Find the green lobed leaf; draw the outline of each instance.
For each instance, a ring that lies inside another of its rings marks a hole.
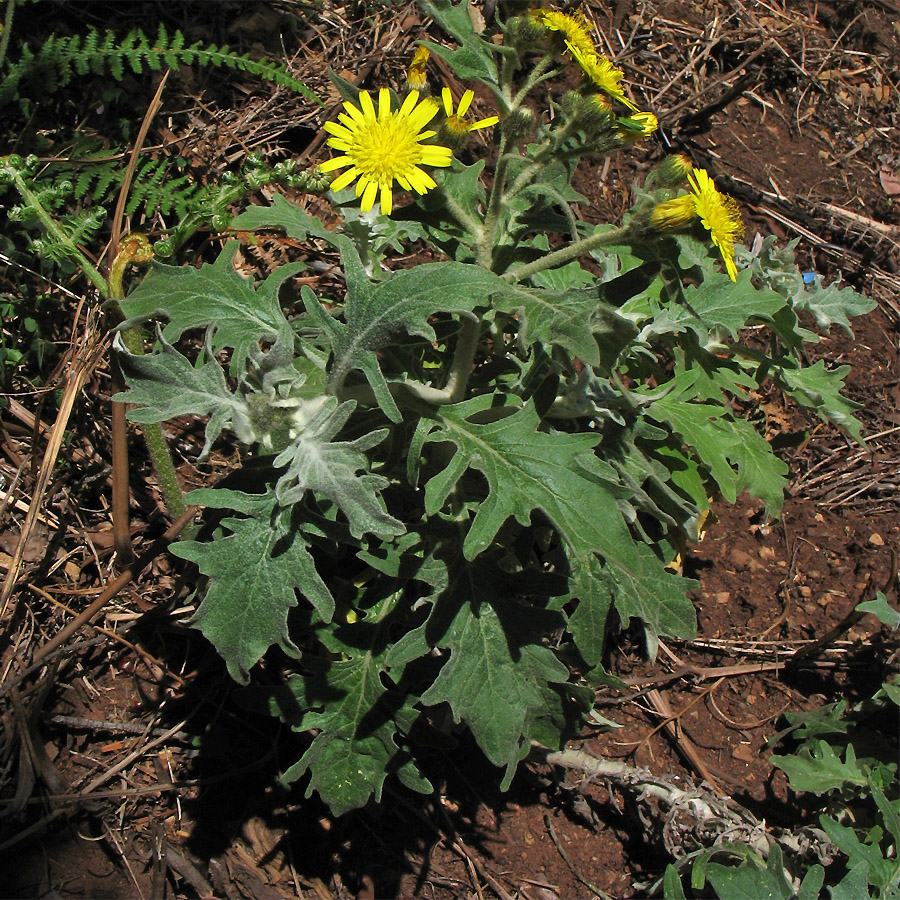
[[[752,857],[745,860],[737,867],[727,866],[712,862],[708,863],[705,868],[705,874],[719,897],[725,900],[790,900],[795,894],[785,875],[782,854],[780,849],[776,843],[772,848],[766,866]]]
[[[864,840],[860,840],[860,836],[853,827],[840,824],[831,816],[821,815],[819,820],[823,829],[834,844],[848,857],[846,865],[852,871],[863,865],[867,869],[867,883],[883,888],[900,885],[900,864],[896,858],[886,858],[879,843],[883,832],[879,826],[874,826]]]
[[[825,870],[823,866],[816,864],[808,869],[804,875],[797,892],[797,900],[818,900],[822,895],[821,891],[824,883],[825,875]]]
[[[308,490],[335,503],[347,519],[351,534],[357,539],[367,532],[384,536],[403,534],[404,524],[388,513],[380,493],[390,483],[385,477],[368,472],[370,463],[365,451],[384,441],[388,429],[379,429],[349,442],[332,440],[346,423],[356,406],[353,400],[339,404],[336,399],[330,398],[318,410],[285,450],[275,458],[275,467],[288,467],[276,485],[276,497],[284,508],[300,502]]]
[[[458,449],[444,470],[434,475],[426,484],[426,512],[436,514],[469,466],[484,472],[489,488],[488,496],[480,502],[462,547],[467,559],[473,559],[490,545],[500,527],[511,516],[526,526],[534,510],[539,510],[549,519],[568,546],[569,555],[583,559],[596,552],[604,559],[604,573],[623,619],[638,615],[647,623],[650,651],[655,650],[657,634],[692,636],[696,627],[693,607],[684,594],[694,583],[669,573],[648,546],[635,542],[620,511],[619,502],[626,495],[613,469],[600,461],[592,451],[600,436],[551,433],[539,430],[540,420],[531,402],[497,421],[479,424],[471,420],[497,400],[487,396],[440,408],[435,419],[420,421],[418,434],[425,443],[451,441]]]
[[[399,334],[407,333],[432,341],[437,337],[428,319],[436,313],[466,313],[478,306],[489,306],[491,293],[510,289],[504,280],[476,265],[454,262],[422,264],[412,269],[393,272],[379,283],[367,278],[355,249],[346,240],[340,245],[347,283],[347,296],[343,322],[329,315],[309,290],[303,293],[304,302],[315,323],[323,328],[332,345],[333,359],[329,379],[329,390],[334,394],[342,386],[347,375],[353,369],[361,369],[368,379],[385,414],[394,421],[400,421],[400,414],[389,392],[375,352],[387,345]]]
[[[699,287],[689,286],[685,292],[685,305],[703,326],[699,332],[704,338],[716,325],[725,328],[733,339],[737,339],[739,330],[754,319],[769,319],[785,305],[784,298],[771,289],[758,289],[752,284],[750,272],[744,269],[739,275],[737,281],[733,282],[725,275],[712,275],[706,278]]]
[[[862,443],[861,424],[852,413],[861,408],[860,404],[841,395],[844,379],[851,369],[849,365],[840,366],[832,370],[826,369],[824,360],[820,359],[811,366],[800,367],[783,361],[776,373],[782,381],[785,390],[799,403],[814,410],[823,421],[835,424],[848,432],[853,438]]]
[[[290,654],[298,653],[289,635],[287,620],[290,609],[297,605],[296,590],[302,591],[322,622],[329,622],[334,612],[334,599],[319,575],[302,533],[291,527],[288,514],[272,517],[274,498],[270,498],[265,506],[257,509],[257,515],[246,518],[227,518],[220,524],[231,533],[208,542],[181,541],[169,548],[176,556],[193,561],[209,580],[207,591],[192,620],[223,657],[233,678],[243,683],[248,680],[250,669],[274,643]]]
[[[489,495],[480,503],[463,545],[467,560],[486,549],[507,517],[514,516],[520,524],[529,525],[531,512],[540,508],[576,552],[613,550],[616,541],[633,543],[615,502],[624,493],[611,472],[604,468],[593,452],[600,435],[540,432],[540,420],[532,401],[517,409],[508,405],[511,413],[481,425],[473,419],[488,408],[499,409],[494,403],[511,404],[516,401],[484,395],[461,403],[444,406],[420,421],[419,432],[425,443],[451,441],[458,449],[445,469],[432,477],[426,485],[426,510],[430,515],[439,511],[459,478],[470,466],[483,472],[489,484]]]
[[[875,599],[858,604],[856,608],[857,610],[875,615],[881,624],[895,630],[900,628],[900,613],[888,604],[885,596],[880,590],[876,595]]]
[[[246,403],[228,390],[223,370],[215,358],[207,355],[206,362],[193,364],[160,335],[160,349],[152,354],[136,355],[129,353],[121,341],[117,341],[118,360],[128,383],[128,390],[112,397],[116,401],[135,405],[126,413],[133,422],[154,423],[189,414],[209,417],[205,427],[205,443],[200,455],[201,460],[207,455],[213,442],[224,428],[246,419]]]
[[[868,900],[871,896],[869,889],[870,882],[869,877],[869,866],[864,862],[858,864],[852,868],[837,885],[828,887],[830,900]]]
[[[518,762],[528,752],[535,716],[548,713],[544,685],[566,683],[569,671],[541,641],[552,621],[561,624],[561,617],[511,599],[494,588],[498,582],[496,564],[489,553],[470,563],[458,557],[450,562],[448,587],[438,598],[424,632],[427,644],[450,650],[450,655],[430,687],[421,696],[421,702],[430,705],[448,702],[456,722],[465,722],[491,762],[507,768],[505,786],[509,783]]]
[[[818,325],[828,331],[833,323],[839,325],[852,337],[853,333],[849,319],[872,311],[877,305],[875,301],[862,295],[849,287],[839,287],[839,281],[825,286],[817,277],[794,302],[794,308],[801,311],[809,311],[814,315]]]
[[[519,320],[519,341],[526,350],[536,343],[564,348],[590,366],[612,365],[619,353],[637,333],[637,329],[630,321],[619,315],[615,308],[598,299],[596,288],[570,288],[555,289],[551,287],[534,288],[516,287],[498,298],[494,305],[500,311],[517,315]]]
[[[196,328],[210,328],[210,348],[215,353],[224,348],[232,348],[231,373],[236,374],[244,369],[247,358],[263,341],[274,342],[287,324],[278,302],[278,293],[283,282],[305,267],[302,263],[284,265],[257,286],[237,273],[232,262],[238,245],[230,242],[223,250],[215,262],[196,268],[155,264],[138,286],[121,304],[126,319],[120,330],[157,316],[169,319],[162,336],[173,343],[186,331]]]
[[[883,790],[873,783],[870,777],[869,787],[878,809],[881,814],[884,827],[894,842],[895,851],[900,843],[900,798],[888,799]],[[895,876],[900,876],[900,861],[895,854],[893,863]],[[893,776],[896,781],[896,765],[893,765]],[[897,881],[898,887],[900,887],[900,881]]]
[[[770,512],[777,513],[783,501],[787,469],[786,464],[775,456],[768,443],[749,422],[733,417],[725,405],[696,402],[698,382],[701,376],[696,369],[687,369],[662,387],[671,389],[647,407],[647,414],[657,422],[665,422],[679,435],[709,469],[725,498],[732,503],[744,488],[766,502]]]
[[[431,784],[412,767],[408,758],[395,740],[395,733],[409,727],[417,715],[408,699],[400,699],[400,705],[391,701],[381,679],[382,665],[378,654],[370,651],[330,663],[311,677],[291,677],[287,686],[303,709],[320,707],[322,712],[305,712],[295,730],[317,729],[318,733],[301,759],[284,773],[283,780],[289,784],[309,769],[310,775],[307,797],[316,790],[336,816],[365,805],[372,796],[380,802],[384,781],[392,770],[400,769],[401,778],[408,787],[424,792],[432,790]]]
[[[623,562],[621,557],[606,556],[606,573],[611,582],[619,615],[626,624],[631,617],[639,618],[644,624],[648,655],[651,660],[655,660],[659,637],[667,635],[691,639],[696,633],[696,612],[685,592],[698,587],[698,582],[677,575],[667,570],[648,545],[634,542],[634,555]]]
[[[456,77],[463,80],[472,79],[479,79],[491,84],[497,84],[498,76],[491,45],[478,36],[475,32],[468,3],[458,3],[454,5],[450,0],[419,0],[419,5],[424,13],[434,19],[437,24],[457,42],[457,47],[452,49],[427,41],[421,42],[434,54],[447,62]]]
[[[850,785],[860,787],[867,783],[866,775],[857,762],[852,744],[847,745],[845,760],[841,760],[830,745],[824,739],[809,740],[796,754],[784,756],[774,755],[769,758],[771,764],[783,770],[787,775],[791,788],[796,791],[806,791],[821,794]]]
[[[780,246],[775,236],[771,235],[762,241],[756,250],[738,246],[735,253],[739,263],[749,268],[757,282],[775,290],[787,299],[794,311],[812,313],[818,325],[828,331],[832,324],[838,324],[852,336],[849,318],[869,312],[875,307],[875,302],[848,287],[840,287],[840,280],[826,286],[817,275],[808,285],[796,262],[795,251],[799,238]],[[805,329],[800,329],[804,340],[816,340],[815,336]]]
[[[270,205],[254,205],[249,207],[232,221],[232,229],[239,231],[253,231],[271,228],[276,228],[284,231],[287,237],[300,241],[307,241],[311,236],[336,246],[338,233],[327,229],[318,217],[310,214],[301,207],[289,201],[280,194],[274,194]]]
[[[576,608],[568,618],[569,631],[584,661],[592,668],[598,665],[602,659],[611,611],[614,603],[613,586],[605,575],[600,560],[593,554],[581,559],[573,554],[569,558],[570,566],[571,598],[579,600]]]
[[[668,864],[665,871],[663,879],[663,892],[664,900],[687,900],[678,870],[673,865]]]

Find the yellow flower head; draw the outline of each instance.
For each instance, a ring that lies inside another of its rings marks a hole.
[[[705,169],[695,167],[688,178],[693,193],[696,212],[703,225],[710,233],[712,241],[721,253],[728,274],[732,281],[736,281],[737,269],[734,260],[734,242],[744,236],[744,229],[737,203],[733,198],[718,191],[713,181]]]
[[[328,145],[344,154],[320,164],[319,169],[324,172],[347,169],[332,182],[332,189],[338,191],[348,186],[357,178],[356,195],[362,197],[361,208],[364,213],[371,210],[379,193],[382,213],[390,214],[392,207],[392,185],[396,180],[402,188],[424,194],[437,184],[420,165],[444,167],[451,165],[452,151],[447,147],[422,143],[436,134],[433,130],[422,131],[438,111],[438,105],[432,100],[419,103],[419,93],[411,90],[398,110],[392,110],[390,93],[386,87],[379,91],[377,114],[370,93],[359,91],[359,106],[344,101],[344,112],[338,115],[339,122],[326,122],[323,127],[330,136]]]
[[[564,40],[566,45],[571,51],[573,47],[586,54],[595,52],[594,43],[590,36],[588,23],[584,15],[580,10],[570,13],[564,13],[559,11],[544,9],[537,9],[528,11],[528,16],[550,31],[558,33]]]
[[[574,44],[567,41],[567,45],[573,57],[582,69],[586,77],[598,88],[631,109],[637,111],[637,107],[631,100],[627,98],[620,83],[624,73],[603,55],[598,53],[592,48],[588,51],[584,51]]]
[[[474,97],[474,90],[468,89],[463,93],[455,113],[453,109],[453,98],[450,88],[445,86],[442,90],[442,97],[446,118],[441,131],[441,137],[456,148],[464,145],[469,132],[476,130],[493,126],[499,122],[499,116],[495,115],[481,119],[470,124],[466,122],[465,118]]]
[[[428,85],[426,68],[430,55],[430,51],[425,46],[419,46],[415,51],[412,61],[407,72],[406,83],[408,90],[424,91]]]
[[[622,138],[628,142],[648,136],[654,133],[658,127],[658,121],[656,116],[651,112],[635,112],[629,117],[619,118],[618,123],[622,131]]]
[[[743,236],[744,230],[738,206],[733,198],[719,192],[705,169],[695,167],[688,177],[692,192],[657,205],[651,214],[650,225],[660,231],[672,231],[682,229],[698,216],[703,226],[709,231],[713,242],[722,256],[728,274],[732,281],[736,281],[737,269],[734,260],[734,242]]]

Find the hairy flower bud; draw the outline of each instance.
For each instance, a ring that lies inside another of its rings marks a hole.
[[[512,142],[517,142],[530,136],[535,126],[535,116],[532,110],[525,107],[520,107],[511,111],[509,115],[502,121],[501,127],[506,138]]]
[[[509,19],[505,27],[505,43],[520,50],[526,50],[542,43],[546,37],[546,32],[534,18],[527,16],[516,16]]]
[[[417,91],[423,97],[430,93],[430,87],[428,83],[426,67],[431,53],[425,46],[419,46],[415,50],[412,61],[408,69],[406,79],[406,91]]]
[[[666,157],[650,172],[645,182],[645,187],[649,189],[654,188],[674,188],[682,186],[686,181],[693,167],[693,162],[686,154],[678,153]]]

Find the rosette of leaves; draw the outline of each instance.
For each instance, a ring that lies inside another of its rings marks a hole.
[[[569,183],[580,156],[595,146],[568,141],[565,163],[540,149],[564,123],[547,121],[527,144],[510,147],[502,201],[491,207],[481,161],[436,172],[439,188],[386,217],[361,212],[351,189],[330,197],[343,222],[336,229],[280,196],[239,216],[232,225],[242,232],[277,229],[313,255],[324,245],[341,259],[342,284],[319,292],[302,283],[300,312],[288,320],[279,303],[280,290],[304,265],[284,266],[256,285],[233,269],[234,245],[198,269],[156,265],[124,302],[125,326],[161,321],[156,350],[143,358],[120,349],[132,419],[148,423],[190,414],[207,418],[205,453],[223,431],[231,431],[246,449],[246,465],[222,486],[195,491],[185,499],[212,510],[208,539],[180,542],[173,552],[195,563],[201,577],[194,623],[218,648],[235,679],[247,684],[259,659],[275,644],[291,659],[283,686],[246,688],[244,700],[310,735],[308,749],[283,775],[288,782],[303,776],[337,814],[380,798],[388,775],[414,790],[431,790],[420,765],[427,749],[468,728],[507,786],[533,742],[555,747],[576,731],[605,675],[602,664],[606,635],[619,624],[641,621],[651,657],[659,635],[692,636],[696,618],[687,592],[696,584],[665,567],[697,528],[714,494],[732,502],[743,490],[764,501],[772,515],[779,510],[787,468],[742,410],[752,411],[755,393],[770,383],[857,437],[856,407],[839,393],[845,371],[805,365],[800,349],[812,334],[799,326],[798,312],[815,307],[815,297],[780,291],[770,272],[793,262],[767,259],[765,274],[745,267],[735,284],[720,271],[709,246],[686,234],[653,241],[575,221],[567,205],[579,197]],[[516,51],[475,35],[465,8],[427,4],[458,45],[434,51],[504,99],[517,66],[497,63]],[[591,239],[591,254],[554,268],[534,268],[553,242]],[[432,251],[409,269],[393,261],[419,241]],[[868,304],[844,292],[827,302],[853,316]],[[178,347],[185,334],[204,337],[201,354]]]

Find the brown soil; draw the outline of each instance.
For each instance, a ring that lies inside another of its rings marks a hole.
[[[791,470],[790,494],[778,521],[767,522],[759,505],[743,497],[732,507],[720,503],[702,541],[685,559],[685,572],[697,578],[698,640],[665,642],[655,666],[646,663],[636,631],[614,635],[607,668],[644,689],[600,694],[597,709],[621,728],[586,730],[576,746],[698,784],[703,774],[769,824],[794,824],[806,813],[767,759],[781,713],[872,695],[895,648],[874,620],[865,619],[838,636],[792,675],[778,668],[790,652],[825,634],[877,587],[896,603],[891,557],[900,545],[900,365],[898,358],[900,215],[890,187],[897,175],[899,34],[889,2],[763,4],[726,0],[700,6],[679,0],[588,5],[588,12],[623,65],[637,100],[661,117],[660,140],[637,157],[639,172],[672,148],[686,151],[726,182],[744,210],[748,244],[758,234],[801,239],[797,260],[828,279],[840,276],[879,302],[875,313],[854,321],[855,338],[834,328],[813,353],[852,367],[847,393],[862,404],[865,449],[772,396],[757,398],[769,436],[778,439]],[[641,821],[632,801],[603,783],[584,780],[538,761],[523,765],[506,795],[498,790],[500,775],[463,736],[457,750],[433,752],[430,774],[440,793],[426,798],[392,787],[382,803],[335,820],[316,798],[280,788],[275,778],[301,739],[239,709],[218,656],[189,628],[177,569],[162,556],[107,607],[101,629],[83,629],[65,645],[52,680],[2,693],[4,730],[23,706],[37,711],[28,731],[38,772],[20,798],[13,753],[1,775],[5,801],[22,801],[0,824],[2,897],[300,897],[547,898],[639,896],[669,862],[660,820]],[[102,492],[80,494],[74,482],[108,457],[101,422],[108,383],[101,372],[82,400],[68,475],[60,476],[51,509],[62,525],[56,538],[46,529],[26,558],[26,588],[19,589],[30,626],[52,635],[69,617],[58,604],[82,608],[109,578],[110,547]],[[396,80],[424,26],[411,6],[393,10],[373,4],[366,29],[360,26],[361,5],[326,4],[326,25],[309,25],[300,36],[306,53],[293,59],[297,75],[326,96],[325,66],[365,72],[364,87]],[[306,146],[326,113],[292,110],[279,92],[276,103],[251,94],[217,110],[222,131],[269,127],[262,141],[322,159],[321,145]],[[636,174],[633,156],[583,170],[576,187],[592,201],[585,218],[618,216]],[[137,480],[143,543],[162,532],[151,485]],[[32,435],[4,410],[4,449],[26,458]],[[185,452],[184,479],[196,485],[211,473],[193,468],[190,429],[175,438]],[[2,548],[12,554],[21,515],[5,519]],[[671,734],[648,692],[654,687],[674,718]],[[62,795],[89,787],[90,801],[66,805]],[[198,97],[214,85],[184,87]],[[684,753],[692,745],[705,773]],[[244,3],[232,25],[252,14]],[[15,473],[8,453],[2,471]],[[229,40],[247,39],[238,27]]]

